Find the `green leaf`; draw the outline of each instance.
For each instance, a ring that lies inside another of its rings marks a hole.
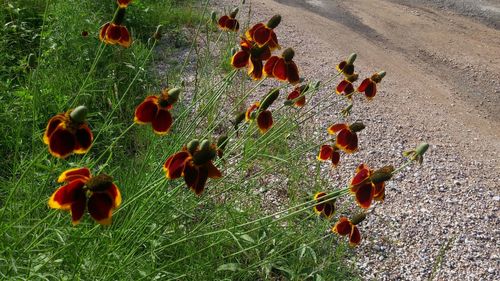
[[[255,243],[255,241],[252,237],[247,234],[244,234],[240,236],[240,238],[250,243]]]

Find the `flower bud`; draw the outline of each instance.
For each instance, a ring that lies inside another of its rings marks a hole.
[[[423,156],[428,149],[429,148],[429,144],[427,143],[421,143],[415,150],[416,154]]]
[[[272,29],[276,28],[280,23],[281,21],[281,17],[280,15],[276,15],[274,16],[268,21],[267,26],[268,27]]]
[[[200,143],[198,139],[194,139],[190,141],[187,145],[187,149],[190,154],[194,154],[194,153],[198,148]]]
[[[168,91],[168,98],[167,100],[169,104],[173,104],[177,102],[179,97],[179,95],[181,91],[179,88],[173,88]]]
[[[208,151],[210,148],[211,143],[210,142],[210,141],[206,139],[202,141],[200,145],[200,151]]]
[[[79,106],[77,107],[71,111],[70,116],[71,120],[77,123],[82,123],[85,121],[88,110],[85,106]]]
[[[193,161],[195,165],[201,165],[206,163],[209,161],[213,160],[217,155],[217,151],[209,146],[208,147],[206,150],[201,150],[196,152],[193,156]],[[206,140],[201,143],[203,144]]]
[[[373,172],[373,173],[370,177],[370,181],[371,179],[372,183],[376,184],[387,181],[391,179],[393,175],[394,167],[392,166],[385,166]]]
[[[217,142],[217,148],[220,148],[218,149],[224,150],[227,144],[229,139],[227,135],[224,135],[220,136]]]
[[[276,89],[271,90],[266,97],[262,100],[259,110],[262,111],[267,110],[275,101],[279,96],[280,93],[279,88],[274,88]]]
[[[161,39],[161,26],[163,25],[158,25],[152,37],[153,39],[157,40],[157,41]]]
[[[355,53],[351,53],[346,62],[348,66],[349,65],[352,65],[355,61],[357,57],[357,54]]]
[[[349,127],[352,132],[358,132],[364,129],[365,127],[366,126],[362,123],[360,122],[356,122],[352,124]]]
[[[360,223],[366,219],[366,213],[362,212],[364,213],[359,213],[355,215],[351,218],[351,223],[354,225],[356,225]]]
[[[212,11],[210,17],[210,18],[212,22],[212,23],[216,23],[217,21],[217,13],[214,11]]]
[[[239,124],[244,120],[245,120],[245,113],[247,112],[243,111],[237,114],[233,123],[235,130],[237,130]]]
[[[238,7],[237,7],[233,9],[229,15],[229,17],[234,19],[237,15],[239,11]]]
[[[289,61],[293,60],[294,54],[294,52],[292,48],[287,48],[287,49],[283,51],[282,56],[283,57],[285,61]]]

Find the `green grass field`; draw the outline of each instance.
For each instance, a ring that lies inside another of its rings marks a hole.
[[[253,103],[248,97],[267,95],[258,82],[250,80],[243,71],[233,70],[229,63],[232,48],[238,45],[237,35],[221,33],[210,19],[211,8],[205,1],[135,0],[127,9],[125,24],[131,32],[134,44],[129,48],[103,44],[98,38],[99,28],[111,19],[116,8],[116,1],[36,0],[4,0],[0,8],[3,21],[0,31],[0,119],[0,278],[11,280],[323,280],[357,280],[356,270],[345,258],[354,256],[347,242],[328,231],[334,222],[319,217],[312,210],[314,193],[325,189],[319,168],[308,180],[303,177],[312,173],[304,161],[304,155],[316,155],[320,144],[313,143],[299,132],[302,125],[314,113],[308,107],[298,109],[283,105],[284,97],[271,106],[275,121],[271,130],[262,135],[255,124],[241,124],[236,130],[232,122],[237,114]],[[86,213],[78,225],[72,226],[69,212],[50,209],[47,204],[50,196],[60,185],[56,179],[66,169],[88,166],[93,174],[104,173],[112,176],[123,197],[123,203],[113,214],[111,226],[98,225]],[[164,161],[192,139],[207,139],[214,142],[222,135],[230,137],[223,156],[214,162],[223,175],[221,179],[209,179],[204,193],[197,197],[182,180],[168,180],[162,170]],[[95,137],[90,151],[83,155],[74,154],[64,159],[52,157],[42,139],[49,118],[83,104],[89,111],[87,121]],[[170,133],[162,136],[153,133],[151,126],[134,124],[134,111],[147,95],[157,95],[165,87],[181,89],[180,99],[171,110],[174,120]],[[275,188],[287,191],[277,207],[266,197],[264,191]],[[158,41],[152,38],[159,25],[163,39]],[[286,95],[292,88],[283,83],[280,96]],[[346,190],[335,189],[331,198],[344,195]],[[180,58],[179,53],[187,53],[189,59]],[[163,64],[164,74],[156,69]],[[310,95],[318,89],[311,85]]]

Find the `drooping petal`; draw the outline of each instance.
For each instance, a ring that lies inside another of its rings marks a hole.
[[[44,133],[43,140],[45,144],[49,144],[49,138],[50,136],[55,130],[59,125],[65,121],[65,115],[63,114],[57,114],[57,115],[51,118],[48,123],[46,129]]]
[[[186,184],[190,189],[194,191],[197,183],[198,177],[199,171],[198,173],[198,168],[193,165],[190,163],[186,163],[184,170],[184,179]]]
[[[348,81],[344,79],[338,85],[336,89],[336,93],[338,94],[342,94],[343,93],[347,95],[352,94],[350,93],[354,92],[354,88],[351,82]]]
[[[79,192],[82,191],[83,193],[83,188],[85,185],[85,181],[80,179],[76,179],[63,186],[59,187],[51,196],[48,202],[49,207],[55,209],[70,210],[71,206],[79,197]]]
[[[368,84],[364,92],[366,97],[369,99],[372,99],[376,94],[376,83],[372,82]]]
[[[358,141],[357,134],[350,131],[351,130],[344,129],[339,132],[336,139],[336,146],[342,150],[347,153],[351,153],[355,152],[358,148]]]
[[[331,158],[332,162],[332,164],[335,168],[337,166],[340,160],[340,153],[337,151],[333,151],[332,154]]]
[[[272,50],[279,49],[281,48],[278,42],[277,36],[273,30],[271,30],[271,37],[269,41],[267,46]]]
[[[370,177],[371,173],[369,169],[365,166],[363,166],[363,168],[358,170],[358,168],[355,175],[352,179],[350,183],[351,188],[352,187],[355,187],[367,182],[367,181]],[[354,192],[355,192],[355,190],[351,190]]]
[[[323,213],[326,218],[329,219],[333,216],[335,209],[333,202],[329,201],[331,202],[326,202],[324,208]]]
[[[364,79],[360,85],[357,90],[359,91],[357,92],[364,92],[369,84],[373,82],[368,78],[367,78],[365,79]]]
[[[117,43],[121,46],[125,48],[131,47],[130,46],[132,42],[132,38],[129,31],[128,30],[125,26],[120,26],[120,37]]]
[[[214,179],[220,178],[222,177],[222,173],[220,171],[212,162],[213,161],[208,161],[205,165],[206,168],[208,172],[208,177]]]
[[[268,26],[263,25],[253,31],[253,39],[257,44],[260,47],[264,46],[267,43],[272,39],[271,36],[271,34],[272,30],[267,27]]]
[[[279,57],[277,56],[273,56],[267,60],[264,67],[264,71],[265,75],[269,77],[273,77],[273,70],[276,64],[279,59]]]
[[[105,42],[111,44],[115,44],[120,40],[122,32],[121,27],[118,25],[111,23],[107,30],[105,38]]]
[[[260,80],[263,76],[263,64],[261,60],[257,60],[250,58],[248,68],[248,74],[255,80]]]
[[[279,58],[276,62],[274,66],[272,74],[276,79],[284,81],[287,80],[288,76],[287,75],[287,66],[284,59],[283,58]]]
[[[262,111],[257,117],[257,124],[261,133],[263,134],[265,133],[272,127],[273,123],[273,119],[272,114],[269,110],[264,110],[266,111]]]
[[[198,171],[198,175],[196,183],[194,189],[194,191],[197,195],[201,195],[203,192],[205,188],[206,183],[208,178],[208,171],[206,167],[202,166],[203,167],[200,167]]]
[[[301,96],[301,94],[298,90],[294,90],[287,96],[287,100],[293,100],[297,99],[294,104],[297,107],[303,107],[305,104],[306,100],[305,96]]]
[[[236,68],[242,68],[248,65],[249,64],[250,54],[249,52],[243,51],[238,51],[231,59],[231,65]]]
[[[218,25],[221,29],[226,30],[228,29],[227,24],[228,19],[229,21],[229,16],[225,15],[223,15],[218,21]]]
[[[112,211],[114,204],[114,199],[106,192],[93,192],[88,201],[88,209],[90,216],[100,224],[107,225],[111,224]]]
[[[110,25],[109,21],[108,23],[106,23],[102,26],[101,27],[99,33],[99,37],[100,41],[105,42],[106,34],[108,29]]]
[[[72,223],[73,225],[77,225],[79,223],[85,212],[87,200],[87,198],[84,190],[82,188],[80,189],[76,189],[74,195],[73,202],[72,202],[70,211],[72,218]]]
[[[253,112],[259,108],[260,107],[260,103],[258,102],[256,102],[250,106],[245,113],[245,120],[248,122],[254,119],[252,117],[252,112]]]
[[[322,145],[320,148],[319,155],[318,153],[317,159],[321,161],[325,161],[330,159],[332,155],[333,151],[333,150],[332,146],[328,145]]]
[[[75,150],[76,146],[76,140],[74,135],[63,126],[58,126],[54,132],[50,135],[49,140],[49,152],[54,156],[60,158],[64,158],[68,156]]]
[[[298,68],[295,62],[291,61],[287,63],[287,79],[290,84],[294,85],[300,82],[300,78]]]
[[[164,170],[168,179],[175,179],[181,177],[187,162],[190,159],[191,155],[186,151],[182,151],[170,156],[166,161],[163,167]]]
[[[343,236],[348,235],[350,234],[352,229],[352,225],[348,218],[344,217],[340,217],[338,222],[336,223],[332,229],[333,232]]]
[[[315,213],[319,215],[323,212],[325,205],[323,202],[322,204],[320,204],[313,206],[313,209]]]
[[[155,118],[158,111],[158,106],[157,102],[158,98],[155,96],[149,96],[136,108],[135,113],[134,121],[139,124],[143,124],[152,122]]]
[[[238,20],[230,18],[231,19],[227,20],[225,25],[227,30],[231,31],[236,32],[239,30],[239,24]]]
[[[342,72],[347,63],[346,61],[341,61],[336,67],[336,69],[340,72]]]
[[[156,117],[152,120],[152,125],[154,132],[160,135],[167,134],[170,129],[172,125],[173,121],[172,115],[171,115],[169,111],[164,109],[160,108],[157,113]]]
[[[360,243],[361,239],[361,236],[358,228],[355,224],[352,228],[352,230],[349,237],[349,242],[350,246],[356,246]]]
[[[373,184],[374,194],[374,195],[373,199],[377,201],[384,201],[385,197],[385,183],[383,182],[379,182],[381,183]]]
[[[335,124],[329,127],[327,131],[328,131],[329,134],[335,134],[340,131],[344,129],[348,129],[350,127],[346,124],[342,123],[343,124]]]
[[[58,183],[67,182],[69,182],[68,183],[77,179],[82,179],[80,180],[86,181],[91,177],[91,173],[89,169],[87,168],[72,168],[74,169],[69,169],[63,172],[59,177],[57,181]]]
[[[365,209],[369,208],[373,199],[373,188],[371,182],[369,182],[358,187],[356,192],[355,195],[356,201],[360,207]]]
[[[118,4],[120,8],[126,8],[130,3],[131,2],[133,1],[131,0],[117,0],[117,4]]]
[[[262,23],[258,23],[253,26],[253,27],[246,31],[245,35],[246,37],[249,41],[253,41],[254,39],[253,37],[256,30],[263,27],[265,25]]]
[[[74,153],[78,154],[82,154],[87,152],[90,148],[93,140],[93,135],[90,129],[87,124],[83,124],[76,130],[75,134],[76,144],[75,148]]]

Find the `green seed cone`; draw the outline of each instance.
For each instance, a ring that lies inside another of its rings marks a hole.
[[[272,89],[262,101],[259,110],[262,111],[267,110],[276,100],[279,96],[280,93],[279,88],[274,88],[276,89]]]
[[[79,106],[77,107],[71,111],[70,116],[71,120],[77,123],[82,123],[85,121],[88,111],[88,109],[84,106]]]

